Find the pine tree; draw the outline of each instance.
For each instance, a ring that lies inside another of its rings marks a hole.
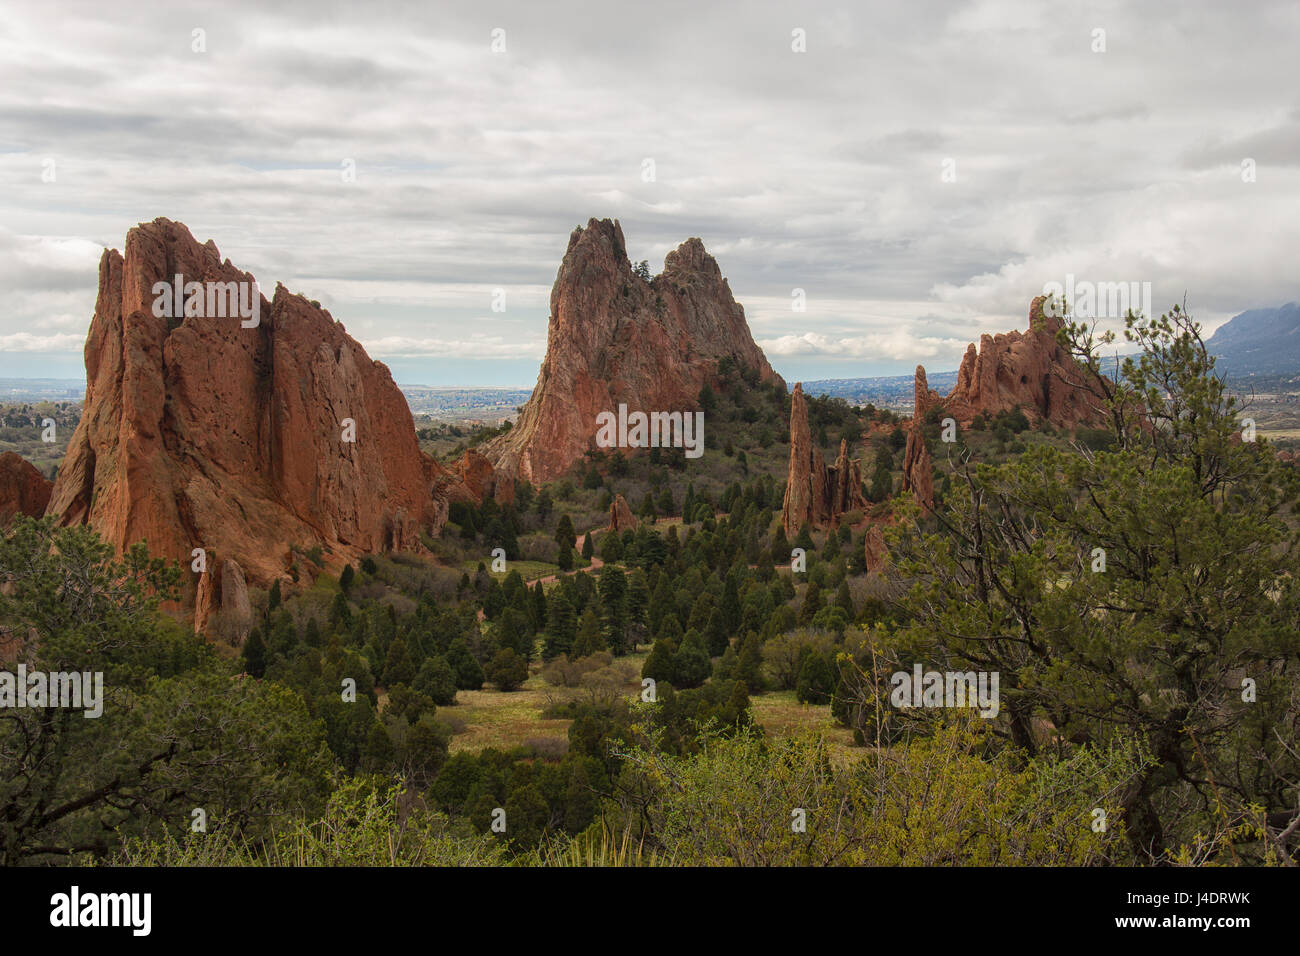
[[[821,589],[816,580],[812,580],[807,586],[803,602],[800,608],[798,619],[799,626],[808,626],[822,606],[822,600]]]
[[[391,687],[396,684],[403,683],[409,684],[415,676],[415,672],[405,640],[401,637],[397,637],[390,643],[382,675],[382,681],[385,687]]]
[[[528,663],[512,649],[506,647],[499,650],[484,670],[486,678],[496,684],[499,690],[506,692],[517,690],[528,678]]]
[[[255,678],[260,678],[264,675],[267,661],[267,649],[259,628],[254,627],[249,634],[243,646],[241,655],[245,672]]]
[[[641,568],[637,568],[628,576],[627,603],[627,614],[628,634],[633,652],[647,632],[647,614],[650,601],[650,597],[646,574]]]
[[[412,685],[414,689],[426,695],[438,706],[450,706],[456,703],[457,682],[455,673],[445,657],[435,654],[427,658],[418,671]]]
[[[600,620],[593,608],[589,607],[583,613],[571,655],[575,660],[609,649],[603,631]]]
[[[561,515],[557,523],[555,538],[562,548],[566,547],[573,548],[576,542],[576,533],[570,517],[567,513]]]
[[[710,658],[702,636],[696,630],[689,630],[685,636],[679,648],[673,656],[673,685],[684,688],[692,688],[700,686],[710,676],[712,669]]]
[[[642,668],[641,677],[652,679],[659,683],[673,683],[673,657],[674,651],[670,642],[664,639],[655,640],[654,645]]]
[[[834,602],[835,605],[845,610],[848,620],[852,621],[856,615],[856,610],[854,606],[847,580],[841,582],[836,594]]]
[[[485,678],[481,666],[470,651],[464,637],[458,637],[451,643],[446,657],[456,674],[456,684],[458,689],[469,690],[476,690],[480,689]]]
[[[660,492],[657,503],[657,510],[661,515],[670,516],[674,514],[676,505],[670,488],[666,486]]]
[[[553,591],[548,603],[546,633],[543,656],[548,661],[565,654],[570,654],[577,636],[577,618],[572,604],[564,592],[563,588],[557,587]]]

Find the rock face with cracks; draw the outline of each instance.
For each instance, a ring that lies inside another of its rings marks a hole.
[[[321,547],[326,564],[340,564],[369,552],[418,549],[421,532],[437,534],[446,520],[449,494],[465,494],[463,481],[419,450],[408,405],[384,365],[371,359],[326,310],[278,285],[269,301],[252,285],[254,278],[222,259],[214,243],[199,244],[183,224],[159,218],[129,231],[123,253],[107,249],[101,259],[97,303],[85,346],[87,390],[83,412],[46,509],[63,525],[88,524],[120,550],[143,539],[152,552],[191,567],[200,548],[203,571],[190,575],[183,603],[193,606],[200,627],[218,606],[240,614],[247,601],[246,585],[265,587],[287,574],[293,548]],[[172,284],[177,274],[187,283],[236,283],[257,304],[258,320],[217,316],[208,297],[204,315],[159,309],[155,283]]]
[[[597,415],[626,405],[629,412],[683,412],[697,409],[701,387],[718,383],[718,362],[728,358],[739,368],[755,369],[763,382],[784,384],[752,338],[741,306],[735,301],[718,265],[698,238],[689,239],[666,257],[663,272],[648,281],[636,275],[628,258],[623,233],[617,221],[593,219],[572,233],[551,294],[547,352],[535,389],[509,432],[484,446],[483,451],[500,475],[540,484],[560,477],[596,443]]]

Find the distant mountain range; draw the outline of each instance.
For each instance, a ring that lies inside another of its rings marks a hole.
[[[1300,304],[1293,302],[1279,307],[1249,310],[1234,317],[1218,329],[1207,342],[1207,348],[1217,357],[1216,369],[1229,377],[1272,375],[1300,375]]]

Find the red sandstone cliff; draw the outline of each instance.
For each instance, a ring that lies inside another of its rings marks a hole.
[[[715,381],[718,360],[727,357],[758,370],[764,382],[783,383],[752,338],[741,306],[735,302],[726,279],[699,239],[689,239],[666,257],[663,272],[648,282],[635,275],[627,256],[623,233],[617,221],[593,219],[572,233],[551,294],[547,353],[534,391],[511,430],[482,449],[501,475],[541,483],[558,478],[595,443],[597,414],[627,404],[629,412],[666,412],[695,410],[701,386]]]
[[[260,297],[260,324],[244,329],[239,317],[155,317],[153,285],[181,273],[187,282],[253,282],[253,277],[222,260],[214,243],[199,244],[181,223],[159,218],[129,231],[123,254],[107,249],[101,260],[98,297],[85,348],[87,390],[84,408],[47,507],[65,525],[88,523],[119,549],[145,539],[152,552],[190,564],[192,549],[206,549],[208,574],[192,576],[189,594],[202,596],[196,617],[200,626],[214,606],[232,604],[221,595],[222,578],[265,587],[285,573],[291,545],[322,545],[338,562],[368,552],[419,548],[419,531],[438,532],[447,517],[447,490],[461,481],[419,450],[408,405],[383,364],[373,361],[328,312],[279,286],[270,302]]]
[[[0,457],[0,525],[6,524],[19,514],[38,518],[44,514],[51,494],[52,483],[42,475],[40,471],[20,456],[12,452],[4,452]]]

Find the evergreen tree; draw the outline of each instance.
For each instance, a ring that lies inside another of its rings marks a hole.
[[[390,643],[382,674],[382,682],[387,688],[399,683],[409,683],[415,677],[415,672],[405,640],[401,637],[397,637]]]
[[[570,516],[566,513],[561,515],[557,523],[555,535],[555,539],[560,545],[562,549],[566,547],[571,549],[575,546],[576,540],[576,534]]]
[[[601,557],[606,562],[619,562],[623,556],[622,540],[616,531],[610,531],[603,537],[601,545]]]
[[[609,647],[617,656],[626,653],[628,619],[626,575],[621,568],[607,565],[601,569],[599,587],[601,616],[605,637]]]
[[[577,618],[573,606],[561,587],[555,587],[548,602],[546,633],[543,656],[548,661],[561,655],[570,653],[577,636]]]
[[[647,633],[647,615],[650,597],[646,574],[641,568],[637,568],[628,577],[627,602],[627,633],[633,651]]]
[[[722,610],[715,609],[710,612],[706,633],[706,643],[709,654],[714,657],[722,655],[730,646],[731,631],[724,623]]]
[[[752,693],[762,692],[763,686],[763,652],[759,646],[757,633],[750,631],[745,637],[745,643],[741,645],[740,656],[740,666],[737,670],[736,675]]]
[[[553,501],[549,489],[543,488],[539,493],[536,499],[534,509],[539,518],[544,522],[552,512],[553,508]]]
[[[602,629],[600,620],[593,608],[589,607],[583,612],[571,657],[577,659],[609,649]]]
[[[807,586],[803,602],[798,615],[798,623],[802,626],[810,625],[817,612],[822,609],[822,595],[820,586],[816,580],[811,580]]]
[[[528,663],[512,649],[506,647],[499,650],[490,662],[484,672],[487,679],[496,684],[499,690],[506,692],[518,689],[528,678]]]
[[[796,699],[802,703],[825,704],[829,703],[831,693],[835,686],[838,676],[824,654],[813,651],[804,656],[798,675],[796,687]]]
[[[412,684],[412,688],[428,696],[438,706],[450,706],[456,704],[457,679],[454,671],[444,656],[435,654],[428,657],[421,666]]]
[[[836,594],[834,605],[846,611],[847,619],[851,621],[856,615],[856,610],[854,606],[847,580],[841,582]]]
[[[469,690],[476,690],[480,689],[485,679],[482,667],[470,651],[464,637],[457,637],[450,645],[447,655],[447,660],[456,674],[456,685],[458,689]]]
[[[657,510],[659,514],[666,516],[670,516],[674,514],[676,505],[670,488],[666,486],[660,492],[657,502]]]
[[[255,678],[261,678],[265,672],[267,661],[267,649],[259,628],[253,627],[244,643],[241,654],[244,669],[246,673]]]
[[[352,618],[351,609],[344,593],[340,592],[335,595],[331,605],[329,621],[332,630],[348,627]]]
[[[702,636],[695,629],[687,632],[672,660],[674,687],[691,688],[700,686],[710,676],[712,669],[710,658]]]
[[[670,641],[661,638],[655,641],[654,645],[642,668],[641,677],[653,679],[658,683],[672,683],[674,674],[673,647]]]

